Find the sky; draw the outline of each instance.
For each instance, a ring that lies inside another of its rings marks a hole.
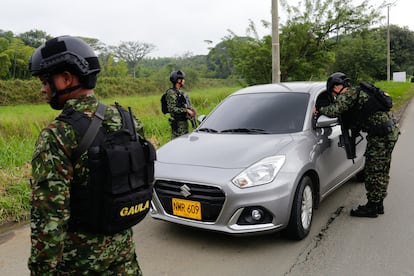
[[[208,48],[217,44],[226,36],[230,34],[229,30],[238,35],[245,35],[250,20],[254,22],[260,36],[270,34],[271,30],[262,27],[261,20],[271,22],[271,0],[120,0],[72,0],[68,1],[54,0],[12,0],[2,2],[0,10],[0,29],[4,31],[11,31],[16,35],[32,30],[41,30],[52,36],[68,35],[95,38],[106,44],[115,46],[124,41],[136,41],[154,44],[156,48],[149,56],[156,57],[178,57],[186,54],[197,55],[204,55],[208,53]],[[414,21],[412,17],[414,6],[412,0],[391,0],[386,3],[395,3],[390,8],[389,23],[403,27],[407,26],[410,30],[414,31]],[[279,5],[279,15],[281,23],[286,18],[286,14]],[[384,0],[368,0],[372,5],[377,6]],[[387,17],[387,8],[383,8],[383,15]],[[300,0],[288,0],[291,3]],[[212,41],[211,46],[205,41]],[[388,21],[384,20],[384,26]]]

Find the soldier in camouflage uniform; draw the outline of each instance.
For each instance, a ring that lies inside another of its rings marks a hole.
[[[195,110],[191,108],[187,102],[186,97],[189,99],[181,89],[184,85],[185,81],[185,73],[179,70],[177,71],[173,71],[170,75],[170,81],[172,82],[173,86],[166,91],[166,100],[168,111],[171,116],[169,120],[172,132],[171,138],[173,139],[189,132],[189,126],[188,119],[195,116],[196,114]]]
[[[71,186],[82,184],[77,182],[83,181],[88,178],[87,154],[83,154],[74,164],[71,160],[71,155],[77,147],[80,139],[70,124],[55,120],[42,130],[36,143],[32,161],[31,229],[31,254],[29,258],[28,265],[32,275],[142,275],[136,256],[132,229],[128,229],[116,234],[94,234],[79,230],[73,231],[68,228],[70,218]],[[100,69],[98,60],[91,47],[83,41],[75,37],[65,36],[51,39],[37,49],[30,58],[29,69],[34,76],[38,76],[42,83],[41,91],[53,109],[66,110],[70,108],[85,113],[92,118],[98,103],[93,91],[96,81],[96,76]],[[121,117],[116,108],[109,105],[102,125],[108,131],[118,130],[122,126]],[[141,123],[136,119],[136,127],[139,134],[143,137],[143,128]]]
[[[383,201],[387,194],[387,189],[389,182],[389,174],[392,152],[399,135],[399,130],[394,120],[391,112],[376,110],[369,95],[363,91],[357,91],[349,89],[350,81],[348,77],[342,73],[338,72],[333,74],[328,78],[327,85],[327,90],[333,93],[334,99],[333,103],[324,107],[320,107],[318,111],[319,115],[325,115],[331,117],[345,116],[346,120],[353,122],[357,128],[367,133],[367,147],[365,153],[366,160],[365,167],[365,181],[366,195],[368,202],[351,211],[351,216],[366,217],[376,217],[380,214],[384,214],[384,208]]]

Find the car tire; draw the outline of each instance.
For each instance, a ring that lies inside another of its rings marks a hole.
[[[301,180],[296,190],[292,207],[289,223],[287,227],[284,231],[285,236],[290,239],[295,240],[301,240],[305,238],[309,233],[311,228],[313,218],[314,204],[314,191],[312,179],[308,176],[304,176]]]

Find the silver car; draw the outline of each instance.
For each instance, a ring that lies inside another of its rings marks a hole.
[[[356,158],[352,160],[348,159],[343,148],[338,146],[341,130],[336,118],[320,117],[316,123],[312,114],[317,98],[326,90],[326,84],[321,82],[289,82],[287,83],[260,85],[244,88],[232,94],[222,101],[201,123],[195,131],[168,142],[157,151],[157,160],[155,166],[155,179],[154,194],[150,213],[153,218],[197,228],[222,232],[230,234],[241,234],[283,230],[287,237],[299,240],[307,236],[311,227],[314,210],[324,198],[355,175],[362,173],[365,161],[363,155],[366,144],[365,139],[356,146]]]

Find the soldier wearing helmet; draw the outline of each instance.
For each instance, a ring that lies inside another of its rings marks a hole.
[[[72,155],[78,146],[79,136],[71,125],[56,119],[40,132],[32,158],[31,205],[31,254],[29,258],[28,265],[32,275],[102,275],[106,274],[121,275],[142,275],[141,271],[136,258],[132,229],[128,229],[118,233],[112,234],[93,233],[79,229],[73,230],[69,227],[71,218],[71,206],[77,203],[76,198],[71,198],[71,187],[84,184],[88,177],[87,161],[88,157],[85,153],[76,161],[71,160]],[[91,47],[81,39],[69,36],[60,36],[47,41],[33,52],[29,62],[29,69],[33,76],[38,76],[42,84],[41,91],[52,108],[66,112],[71,110],[81,112],[87,116],[92,117],[99,105],[93,91],[100,68],[98,59]],[[102,127],[109,132],[115,131],[121,128],[121,116],[114,106],[108,105],[107,110],[103,119]],[[143,127],[139,120],[135,119],[135,124],[139,135],[143,137]]]
[[[340,72],[336,72],[329,77],[327,81],[327,88],[325,92],[321,93],[321,94],[318,98],[316,104],[316,110],[318,111],[322,106],[326,106],[332,103],[337,95],[341,93],[343,91],[334,91],[333,89],[335,85],[339,85],[342,84],[342,90],[350,86],[350,80],[345,74]]]
[[[360,205],[355,209],[351,210],[351,216],[364,217],[370,217],[374,218],[384,214],[384,207],[383,203],[384,199],[387,195],[387,190],[389,182],[389,174],[392,152],[398,139],[399,131],[391,112],[380,109],[371,95],[361,89],[354,89],[350,87],[350,80],[344,73],[336,72],[329,77],[327,81],[327,91],[331,96],[329,104],[324,104],[315,108],[315,113],[332,117],[341,117],[341,124],[347,124],[347,128],[357,129],[367,133],[367,147],[365,153],[365,183],[367,202],[365,205]]]
[[[335,72],[337,73],[334,73],[328,78],[327,83],[327,91],[335,94],[336,96],[342,92],[342,90],[347,89],[349,86],[350,88],[350,80],[344,73],[340,72]],[[342,85],[341,89],[338,92],[338,89],[333,89],[336,87],[338,87],[338,85]]]
[[[189,126],[188,119],[193,118],[196,114],[195,110],[191,106],[189,98],[181,89],[184,85],[185,81],[185,75],[183,71],[179,70],[171,72],[170,76],[170,80],[173,86],[165,92],[165,98],[168,112],[170,115],[169,121],[171,128],[172,133],[171,135],[172,139],[176,138],[189,132]]]

